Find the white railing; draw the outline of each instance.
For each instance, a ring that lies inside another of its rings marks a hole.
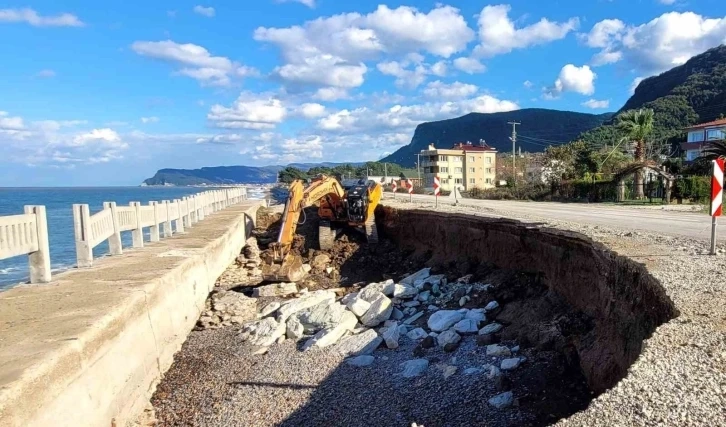
[[[4,259],[29,254],[30,283],[42,283],[51,281],[51,271],[48,235],[45,206],[24,206],[25,214],[0,217],[0,259]]]
[[[73,209],[77,262],[78,267],[90,267],[93,263],[93,248],[108,239],[110,255],[119,255],[123,253],[120,232],[132,231],[132,247],[137,248],[144,247],[143,228],[149,228],[149,242],[159,241],[161,237],[170,237],[176,233],[184,233],[185,227],[189,228],[212,213],[246,199],[246,188],[231,188],[221,190],[211,190],[171,201],[165,200],[160,202],[152,201],[147,205],[143,205],[139,202],[132,202],[127,206],[117,206],[115,202],[104,202],[104,209],[91,216],[88,204],[74,204]]]

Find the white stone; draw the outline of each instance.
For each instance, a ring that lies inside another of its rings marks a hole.
[[[480,330],[479,331],[478,335],[486,335],[496,333],[500,331],[503,327],[501,324],[495,322],[485,326]]]
[[[357,316],[360,317],[364,315],[367,312],[371,305],[368,301],[366,301],[361,298],[356,297],[348,301],[347,305],[346,303],[347,308]]]
[[[375,359],[373,356],[367,355],[360,355],[347,360],[347,363],[353,366],[360,367],[368,366],[372,364],[373,363]]]
[[[460,306],[464,306],[471,298],[467,295],[468,296],[464,296],[459,299],[459,304]]]
[[[458,333],[463,334],[475,334],[478,330],[478,326],[476,321],[469,319],[465,318],[455,324],[454,328]]]
[[[301,338],[304,334],[304,328],[302,324],[296,316],[292,316],[287,320],[286,325],[286,335],[288,339],[296,340]]]
[[[381,344],[383,340],[374,329],[369,329],[362,333],[343,338],[333,349],[336,352],[344,356],[353,356],[369,354],[373,352]]]
[[[286,331],[286,324],[282,322],[278,323],[275,319],[268,317],[257,322],[251,340],[252,344],[262,347],[268,347],[277,341],[277,339],[284,335]]]
[[[473,367],[465,369],[463,373],[466,375],[473,375],[481,373],[483,370],[482,368]]]
[[[253,355],[263,355],[267,353],[269,349],[269,347],[265,347],[255,346],[257,347],[253,347],[251,353]]]
[[[400,281],[401,284],[406,285],[413,285],[416,280],[424,280],[430,276],[430,268],[425,268],[413,274],[408,276]]]
[[[516,369],[520,364],[520,359],[518,358],[508,358],[501,361],[500,368],[503,371],[507,371]]]
[[[311,265],[306,263],[305,265],[304,263],[302,267],[305,273],[309,273],[312,269],[312,267]]]
[[[443,368],[443,375],[444,379],[447,379],[453,375],[457,371],[457,367],[455,366],[448,365]]]
[[[385,296],[384,290],[387,286],[383,283],[372,283],[362,289],[358,293],[358,297],[363,299],[371,303],[377,298],[379,294],[383,293]]]
[[[407,333],[407,337],[412,340],[419,340],[423,339],[427,337],[427,335],[426,331],[422,328],[417,328],[412,330]]]
[[[253,289],[253,297],[281,297],[290,295],[294,294],[298,292],[298,287],[296,283],[275,283],[277,284],[272,284],[258,287]]]
[[[282,305],[278,310],[278,321],[284,322],[293,314],[298,312],[315,306],[324,301],[335,301],[336,296],[334,292],[326,290],[321,290],[317,291],[311,292],[290,301]]]
[[[422,374],[428,367],[429,363],[427,359],[414,359],[402,363],[399,365],[403,368],[403,372],[401,374],[403,377],[408,378],[414,377]]]
[[[496,344],[492,344],[487,346],[486,351],[487,356],[499,357],[506,356],[511,356],[511,351],[507,347]]]
[[[487,312],[495,310],[499,307],[499,303],[496,301],[491,301],[484,308]]]
[[[341,298],[340,303],[346,305],[352,300],[358,297],[359,292],[355,292],[347,294]]]
[[[246,318],[248,320],[253,320],[256,316],[256,310],[257,300],[248,297],[241,293],[233,291],[228,291],[214,294],[212,298],[212,306],[219,316],[226,314],[232,317],[237,316]]]
[[[389,349],[394,349],[399,347],[399,343],[400,333],[398,326],[398,322],[394,321],[395,324],[389,326],[387,330],[382,334],[382,336],[386,345]]]
[[[278,302],[272,302],[268,304],[260,311],[259,316],[261,317],[265,317],[271,314],[272,314],[280,308],[281,304]]]
[[[443,284],[444,284],[446,275],[440,274],[442,275],[433,275],[429,277],[424,280],[424,283],[428,283],[435,286],[439,286]]]
[[[473,310],[469,310],[465,316],[466,319],[468,319],[476,321],[477,323],[486,321],[486,316],[484,312],[484,309],[471,309]]]
[[[493,365],[486,365],[484,369],[488,371],[487,374],[487,379],[492,380],[501,376],[501,372],[499,368]]]
[[[316,347],[323,348],[336,343],[345,333],[353,330],[357,323],[357,318],[350,312],[346,311],[337,325],[331,328],[321,330],[308,340],[303,346],[303,351],[307,350],[314,346]]]
[[[423,316],[424,314],[423,310],[422,312],[419,312],[410,317],[403,322],[404,324],[409,325],[413,323]]]
[[[454,331],[450,329],[443,332],[438,335],[437,340],[439,346],[443,347],[449,344],[456,344],[461,340],[461,336]]]
[[[463,316],[462,314],[456,311],[448,310],[439,310],[432,314],[429,318],[427,323],[430,330],[437,332],[440,332],[448,329],[461,320],[462,320]]]
[[[418,294],[418,290],[414,287],[409,285],[409,286],[398,284],[394,286],[393,296],[397,298],[404,299],[408,299],[416,297]]]
[[[379,292],[377,298],[371,302],[371,305],[369,309],[361,318],[361,323],[366,326],[372,327],[378,325],[386,320],[388,320],[393,310],[393,306],[390,299],[383,294]]]
[[[393,296],[394,291],[395,287],[395,283],[392,279],[388,279],[387,281],[381,282],[382,288],[381,292],[385,295],[389,297]]]
[[[416,300],[412,300],[404,303],[402,305],[407,308],[413,307],[417,307],[421,305],[421,303],[420,302]]]
[[[394,308],[391,315],[391,319],[396,320],[401,320],[403,319],[405,315],[404,314],[400,309],[396,308]]]
[[[489,399],[488,402],[489,404],[498,409],[502,409],[511,406],[513,402],[513,392],[504,392]]]
[[[419,301],[424,302],[428,301],[431,295],[431,292],[429,291],[424,291],[420,293],[417,298]]]
[[[334,268],[332,267],[327,267],[325,270],[326,274],[329,274],[333,272],[334,270]]]
[[[440,310],[438,309],[440,308],[435,305],[430,305],[426,308],[430,311],[435,311]]]
[[[305,328],[305,333],[312,334],[317,332],[322,329],[329,329],[335,327],[341,320],[344,314],[348,312],[343,305],[333,300],[326,300],[309,309],[297,313],[298,318]]]
[[[429,332],[428,336],[430,336],[436,338],[439,334],[435,332]]]

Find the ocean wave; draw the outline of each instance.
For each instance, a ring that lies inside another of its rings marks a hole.
[[[16,272],[20,271],[20,267],[8,267],[6,268],[0,268],[0,275],[9,275]]]

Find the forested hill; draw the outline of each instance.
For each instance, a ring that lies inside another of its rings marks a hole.
[[[583,132],[598,126],[611,118],[611,113],[597,115],[574,112],[543,109],[523,109],[508,112],[494,113],[472,113],[457,118],[433,122],[428,122],[418,125],[410,143],[380,161],[397,163],[406,166],[412,166],[416,160],[415,155],[432,143],[438,148],[450,148],[454,143],[470,141],[477,145],[481,139],[501,152],[512,151],[510,138],[513,127],[506,122],[515,121],[521,123],[517,130],[520,137],[517,142],[517,147],[522,146],[522,151],[541,152],[553,140],[560,142],[574,139]]]
[[[692,58],[685,63],[659,75],[647,78],[638,85],[633,95],[617,113],[630,109],[649,108],[654,109],[654,139],[665,140],[672,138],[676,141],[684,139],[683,129],[691,125],[716,119],[726,112],[726,45],[721,45]],[[610,144],[618,140],[620,136],[611,122],[583,134],[580,138],[595,145]]]
[[[198,169],[161,169],[152,177],[143,182],[147,185],[174,185],[178,186],[193,185],[205,185],[222,184],[245,183],[253,184],[272,183],[276,182],[278,172],[284,168],[280,166],[251,167],[247,166],[220,166],[218,167],[205,167]]]

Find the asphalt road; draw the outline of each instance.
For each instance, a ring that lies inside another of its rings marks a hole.
[[[492,200],[460,199],[459,204],[467,206],[480,207],[497,211],[505,212],[513,215],[505,215],[492,211],[491,216],[496,217],[508,216],[517,219],[526,219],[511,213],[520,213],[525,217],[530,216],[556,220],[611,227],[623,229],[710,240],[711,217],[704,213],[696,213],[677,211],[670,211],[620,206],[612,206],[597,204],[573,204],[550,202],[498,201]],[[413,195],[414,200],[434,202],[433,196]],[[724,225],[718,241],[726,241],[726,217],[722,221]],[[446,197],[440,197],[439,203],[453,203]],[[408,199],[408,194],[400,194],[395,197],[404,200]],[[387,192],[384,197],[388,199],[393,195]]]

